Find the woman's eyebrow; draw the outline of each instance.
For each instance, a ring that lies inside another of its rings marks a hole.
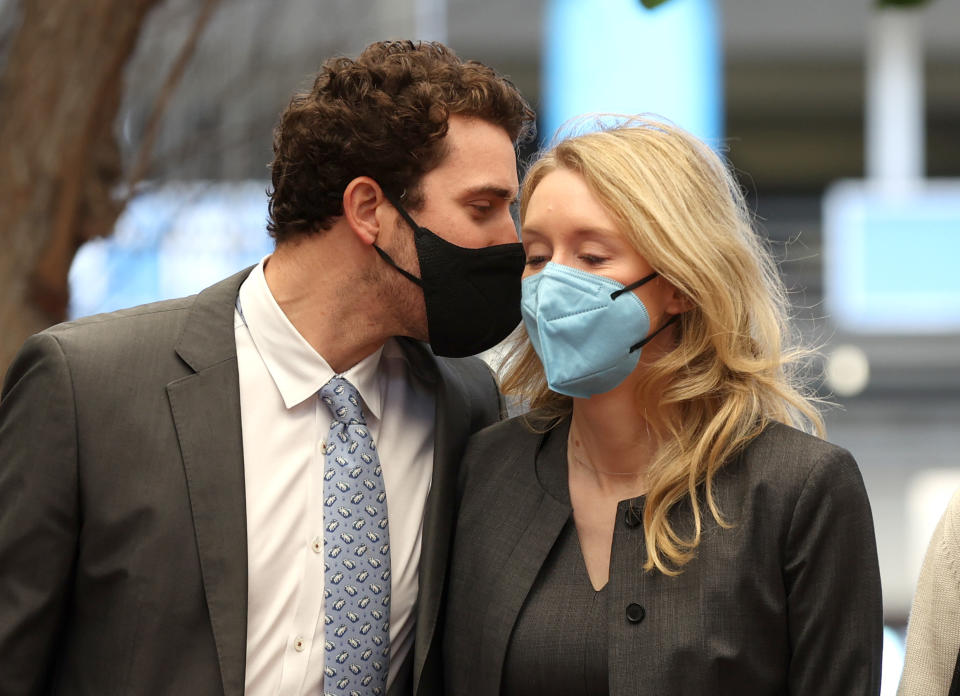
[[[590,239],[596,239],[600,241],[607,241],[608,238],[614,238],[618,236],[618,232],[612,228],[590,227],[586,226],[577,228],[571,231],[569,236],[574,237]],[[524,225],[521,229],[523,233],[529,233],[538,236],[543,236],[537,227]]]

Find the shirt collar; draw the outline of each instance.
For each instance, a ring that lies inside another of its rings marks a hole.
[[[303,337],[292,324],[277,303],[266,282],[263,271],[268,255],[251,272],[239,289],[238,307],[256,348],[279,392],[288,410],[313,396],[336,374],[326,361]],[[356,387],[369,413],[378,420],[381,414],[381,393],[378,367],[383,350],[383,346],[340,375]]]

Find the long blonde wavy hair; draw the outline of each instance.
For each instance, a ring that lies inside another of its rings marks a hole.
[[[823,421],[803,378],[811,351],[802,348],[788,320],[789,302],[774,260],[753,229],[740,187],[723,162],[711,149],[678,127],[652,119],[635,117],[617,125],[561,141],[530,167],[522,186],[521,221],[532,194],[547,174],[560,168],[580,175],[639,255],[687,297],[693,307],[681,315],[675,331],[675,347],[646,367],[636,397],[660,406],[649,420],[658,441],[657,453],[647,467],[647,491],[643,517],[648,556],[644,568],[674,575],[692,558],[701,537],[703,504],[697,490],[703,483],[706,506],[720,525],[727,526],[712,494],[713,476],[773,419],[823,436]],[[534,424],[549,428],[572,411],[572,399],[549,390],[542,366],[522,327],[503,367],[502,383],[505,393],[527,402],[541,418]],[[669,512],[686,497],[692,505],[693,534],[684,535],[671,524]]]

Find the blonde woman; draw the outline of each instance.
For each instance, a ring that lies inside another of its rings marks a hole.
[[[637,120],[565,140],[540,159],[527,174],[522,195],[522,239],[527,258],[522,303],[525,332],[504,379],[504,390],[529,402],[532,411],[474,435],[465,454],[457,530],[449,581],[444,637],[446,694],[655,694],[852,696],[878,694],[882,635],[881,595],[872,516],[860,474],[851,454],[803,431],[823,432],[821,419],[799,384],[796,366],[804,352],[789,348],[785,296],[775,266],[751,228],[738,187],[719,158],[693,137],[666,123]]]

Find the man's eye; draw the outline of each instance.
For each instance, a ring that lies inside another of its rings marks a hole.
[[[478,214],[486,214],[490,212],[493,208],[492,204],[488,202],[475,202],[468,205]]]

